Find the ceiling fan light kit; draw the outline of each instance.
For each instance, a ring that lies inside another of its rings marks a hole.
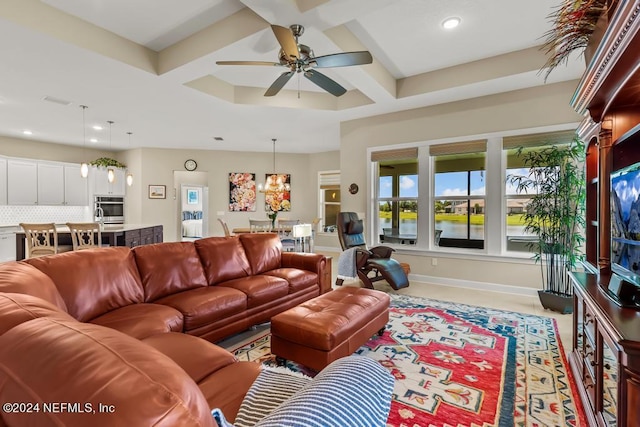
[[[299,73],[318,86],[336,97],[343,95],[347,90],[331,78],[315,70],[315,68],[325,68],[349,66],[371,64],[373,59],[369,51],[343,52],[316,57],[313,51],[309,46],[299,43],[299,38],[304,32],[304,26],[295,24],[288,28],[276,25],[270,26],[281,48],[279,54],[279,62],[255,61],[216,61],[217,65],[247,65],[270,66],[280,66],[289,68],[289,70],[281,74],[266,91],[264,96],[274,96],[284,87],[294,74]]]

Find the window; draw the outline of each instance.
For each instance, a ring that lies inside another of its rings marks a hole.
[[[341,209],[340,175],[339,171],[321,171],[319,174],[319,186],[320,210],[319,215],[322,226],[321,231],[331,233],[337,232],[336,225],[337,215]]]
[[[373,235],[367,237],[370,245],[383,243],[408,251],[437,251],[484,256],[507,256],[517,258],[530,258],[530,251],[537,249],[529,244],[534,237],[525,233],[522,219],[531,195],[516,193],[515,189],[507,184],[505,178],[510,174],[527,172],[522,161],[514,155],[519,147],[534,151],[550,144],[569,143],[573,139],[575,124],[567,124],[564,128],[569,130],[540,132],[522,135],[484,134],[458,141],[446,142],[427,141],[410,148],[369,148],[371,163],[371,183],[374,196],[368,208],[373,222],[370,230]]]
[[[526,212],[531,196],[537,193],[536,189],[529,189],[527,193],[519,193],[515,187],[510,181],[510,176],[527,176],[531,173],[531,169],[527,168],[518,154],[518,150],[522,148],[523,152],[541,150],[546,146],[554,144],[568,144],[573,140],[574,131],[555,132],[525,135],[514,137],[507,137],[503,139],[503,148],[506,158],[505,203],[505,227],[506,233],[505,237],[506,251],[511,252],[534,252],[538,249],[531,243],[537,241],[536,236],[526,231],[523,220],[523,216]]]
[[[486,151],[486,141],[472,141],[450,144],[434,145],[430,147],[430,154],[433,158],[434,204],[433,221],[436,232],[440,237],[439,246],[480,249],[484,249],[485,231],[486,192],[485,175]]]
[[[379,242],[387,244],[415,245],[417,241],[418,203],[418,172],[417,149],[409,149],[374,153],[371,159],[377,161],[377,173],[378,179],[376,203],[377,207],[377,225]]]

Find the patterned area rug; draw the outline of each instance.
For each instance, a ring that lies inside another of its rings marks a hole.
[[[392,372],[396,380],[393,402],[387,423],[388,427],[473,426],[587,426],[557,332],[555,321],[550,318],[413,297],[392,295],[389,324],[383,337],[375,336],[356,352],[376,360]],[[274,365],[275,361],[269,350],[269,334],[266,333],[234,351],[239,358]],[[288,368],[311,375],[315,372],[289,361]]]

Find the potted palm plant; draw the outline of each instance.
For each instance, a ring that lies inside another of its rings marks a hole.
[[[523,219],[526,232],[537,236],[537,240],[530,243],[534,252],[534,258],[540,265],[544,289],[538,292],[542,305],[547,309],[563,313],[572,313],[572,299],[573,291],[568,273],[582,257],[582,245],[584,241],[585,211],[585,194],[586,190],[584,168],[585,151],[583,142],[577,136],[569,145],[552,145],[536,149],[520,147],[517,153],[528,170],[527,175],[508,175],[507,180],[516,186],[516,191],[520,194],[531,194]]]

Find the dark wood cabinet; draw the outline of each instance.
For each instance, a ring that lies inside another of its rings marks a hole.
[[[163,226],[157,226],[153,227],[153,243],[162,243],[163,241]]]
[[[133,230],[128,230],[124,232],[124,246],[126,246],[132,248],[136,246],[141,245],[141,231],[140,229],[137,229]]]
[[[590,426],[640,426],[640,311],[633,308],[622,308],[608,296],[607,291],[611,275],[611,209],[610,205],[611,173],[640,161],[640,49],[640,0],[609,0],[585,53],[587,67],[571,102],[576,111],[586,116],[577,132],[587,146],[586,168],[587,172],[585,250],[587,269],[594,273],[572,273],[574,291],[573,346],[569,360]]]
[[[640,426],[639,408],[640,402],[640,311],[628,308],[621,308],[605,294],[609,277],[586,273],[571,273],[575,292],[574,299],[574,326],[573,349],[569,356],[570,364],[590,426],[608,427],[619,426]]]

